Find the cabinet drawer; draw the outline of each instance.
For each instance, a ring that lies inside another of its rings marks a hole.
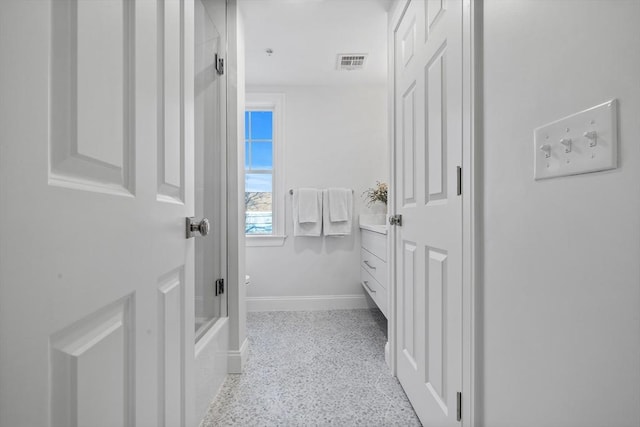
[[[385,288],[387,288],[387,267],[386,262],[382,260],[365,249],[361,249],[361,266],[368,272]]]
[[[363,268],[361,268],[361,283],[366,292],[367,292],[376,304],[385,317],[387,317],[387,309],[388,305],[387,298],[387,292],[385,288],[380,285],[375,278],[371,275]]]
[[[361,230],[362,247],[366,249],[370,252],[375,255],[382,260],[386,262],[386,240],[387,236],[383,234],[377,233],[367,230]]]

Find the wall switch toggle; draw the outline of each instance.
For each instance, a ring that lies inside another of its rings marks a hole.
[[[549,144],[545,144],[540,146],[540,150],[544,152],[545,154],[545,158],[550,158],[551,156],[551,145]]]
[[[584,133],[584,137],[588,139],[590,141],[589,143],[589,147],[595,147],[597,144],[597,135],[598,135],[596,131],[589,131]]]
[[[560,141],[561,144],[565,146],[565,153],[570,153],[572,148],[572,139],[570,138],[562,138]]]

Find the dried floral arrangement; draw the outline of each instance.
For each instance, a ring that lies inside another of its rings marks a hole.
[[[387,205],[388,185],[383,182],[376,181],[376,186],[372,188],[367,189],[363,194],[367,201],[367,205],[370,206],[376,202],[381,202]]]

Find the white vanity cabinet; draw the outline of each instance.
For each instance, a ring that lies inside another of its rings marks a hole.
[[[363,287],[377,305],[383,314],[388,318],[388,311],[387,256],[387,233],[385,225],[365,225],[361,224],[361,260],[360,264],[361,270],[361,283]]]

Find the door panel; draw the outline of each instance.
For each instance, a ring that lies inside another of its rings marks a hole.
[[[401,44],[401,49],[402,63],[406,68],[414,55],[416,40],[416,27],[415,16],[414,18],[406,27],[403,33],[403,36]]]
[[[446,46],[442,46],[426,66],[426,85],[425,89],[426,105],[426,162],[428,172],[425,176],[427,193],[424,199],[428,202],[434,200],[444,199],[447,193],[446,189],[447,185],[446,138],[446,70],[445,66],[446,60]]]
[[[416,323],[416,301],[415,297],[416,289],[415,270],[416,262],[415,258],[416,252],[416,243],[404,241],[404,252],[402,257],[403,263],[403,289],[402,296],[403,306],[400,312],[403,317],[403,327],[401,330],[403,351],[403,355],[415,371],[417,368],[416,361],[415,346],[417,326]]]
[[[402,148],[403,158],[403,183],[402,192],[405,205],[415,203],[415,187],[416,183],[415,164],[415,135],[416,131],[415,126],[415,86],[413,83],[403,96],[402,112],[403,122]]]
[[[58,3],[53,7],[50,33],[51,47],[51,107],[49,111],[51,128],[49,181],[55,185],[92,190],[101,189],[110,189],[118,193],[129,194],[133,192],[133,177],[135,170],[132,160],[134,149],[132,112],[134,98],[129,96],[134,77],[130,54],[133,48],[130,26],[133,12],[132,3],[119,1],[107,2],[66,1]]]
[[[395,88],[396,133],[395,137],[396,163],[395,190],[397,194],[395,212],[402,215],[402,226],[397,228],[396,259],[399,267],[396,271],[398,326],[398,377],[423,424],[439,426],[456,425],[456,392],[461,391],[462,296],[461,292],[462,264],[462,200],[456,193],[457,166],[461,165],[462,153],[461,101],[462,95],[462,2],[458,0],[438,1],[411,0],[395,32]]]
[[[160,409],[158,427],[173,426],[179,426],[184,414],[184,384],[181,380],[184,353],[183,349],[186,344],[184,335],[185,327],[183,323],[185,319],[185,289],[183,268],[178,268],[162,277],[159,281],[158,305],[159,363],[158,404]]]
[[[426,265],[426,297],[424,303],[427,311],[426,316],[426,324],[424,329],[427,333],[425,349],[426,358],[425,362],[427,374],[424,382],[431,385],[431,391],[435,398],[443,402],[446,400],[447,378],[446,372],[447,358],[447,291],[446,264],[447,256],[446,251],[426,247],[427,260]]]
[[[159,113],[158,164],[158,199],[171,202],[184,202],[184,136],[181,109],[183,103],[182,78],[182,62],[183,54],[181,17],[183,13],[183,2],[178,0],[167,0],[159,3],[159,23],[161,36],[158,42],[159,67],[158,74],[160,81],[159,89],[160,105]]]
[[[428,25],[425,32],[428,38],[429,33],[434,30],[435,26],[440,19],[444,14],[446,10],[446,0],[426,0],[426,7],[427,17],[426,22]]]
[[[193,3],[189,1],[59,0],[30,2],[7,0],[0,3],[0,26],[8,37],[1,37],[0,110],[0,280],[0,426],[194,426],[193,391],[193,239],[185,240],[185,217],[193,215]]]
[[[129,398],[133,395],[133,383],[131,379],[133,364],[132,318],[131,316],[132,298],[129,296],[80,320],[74,324],[52,336],[50,357],[51,371],[51,392],[52,426],[61,427],[76,425],[124,426],[132,425],[134,412]]]

